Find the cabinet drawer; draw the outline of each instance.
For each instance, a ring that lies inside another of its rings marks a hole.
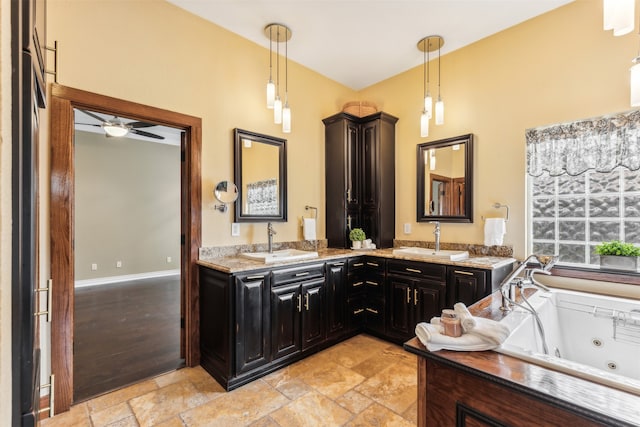
[[[315,278],[324,277],[324,263],[314,264],[289,268],[280,269],[272,271],[272,286],[276,286],[296,282],[304,281]]]
[[[378,258],[366,257],[364,261],[367,272],[371,274],[384,274],[385,264],[384,259]]]
[[[356,274],[364,270],[365,266],[365,262],[363,257],[358,257],[356,258],[350,258],[348,261],[348,274]]]
[[[444,281],[446,277],[446,265],[420,262],[404,261],[390,260],[388,263],[388,273],[393,274],[399,274],[406,275],[418,278],[426,278],[440,281]]]

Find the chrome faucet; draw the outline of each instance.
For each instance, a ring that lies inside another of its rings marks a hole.
[[[269,222],[267,227],[268,237],[268,252],[271,253],[273,252],[273,235],[274,235],[278,233],[274,230],[271,222]]]
[[[512,305],[515,300],[515,292],[516,288],[522,289],[526,286],[533,286],[545,291],[549,291],[548,287],[539,282],[534,278],[534,274],[541,273],[541,274],[550,275],[550,270],[557,261],[559,257],[555,256],[540,255],[532,254],[519,264],[515,270],[501,282],[499,287],[501,292],[502,302],[500,309],[504,311],[510,311]],[[535,261],[543,268],[527,268],[529,261]],[[518,277],[518,276],[524,271],[524,277]]]
[[[431,221],[431,223],[435,224],[435,227],[433,233],[435,236],[435,252],[439,252],[440,250],[440,233],[441,235],[440,226],[440,222],[438,221]]]

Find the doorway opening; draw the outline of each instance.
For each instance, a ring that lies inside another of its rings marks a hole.
[[[74,182],[74,326],[73,401],[78,402],[184,366],[184,358],[180,350],[180,249],[181,147],[183,130],[76,108],[74,112],[74,139],[75,165]]]
[[[181,133],[180,168],[180,215],[179,256],[180,354],[186,366],[194,366],[199,363],[197,258],[201,240],[201,186],[200,163],[201,141],[201,119],[195,117],[54,84],[51,86],[50,119],[51,169],[50,231],[51,237],[51,277],[53,281],[51,336],[51,371],[55,376],[54,405],[55,413],[67,411],[74,402],[74,321],[76,314],[75,269],[76,249],[74,245],[75,197],[76,151],[74,140],[74,108],[117,117],[125,117],[131,120],[178,129]]]

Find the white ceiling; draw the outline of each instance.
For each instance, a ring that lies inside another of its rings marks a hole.
[[[565,4],[574,0],[166,0],[245,38],[269,48],[269,41],[262,31],[267,24],[276,22],[287,25],[293,33],[288,47],[290,59],[355,90],[359,90],[422,64],[424,54],[417,49],[417,42],[426,36],[441,35],[445,42],[440,54],[445,54]]]

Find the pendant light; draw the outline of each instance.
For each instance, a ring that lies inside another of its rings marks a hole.
[[[288,101],[288,37],[285,41],[285,101],[282,114],[282,129],[283,133],[291,133],[291,112]]]
[[[282,102],[279,95],[280,83],[279,79],[280,73],[279,65],[280,59],[279,49],[280,27],[281,26],[277,26],[276,30],[277,44],[277,56],[276,54],[277,62],[277,75],[276,79],[277,83],[276,90],[276,95],[274,103],[274,124],[282,124]]]
[[[435,105],[435,125],[442,125],[444,122],[444,104],[441,97],[440,86],[441,88],[441,47],[443,43],[443,38],[439,37],[440,42],[438,44],[438,99]]]
[[[281,42],[287,42],[291,37],[291,31],[287,26],[276,23],[271,23],[266,26],[264,30],[265,36],[269,38],[270,42],[270,53],[271,51],[271,43],[276,42],[276,83],[274,86],[273,116],[275,124],[282,124],[284,133],[289,133],[291,128],[291,112],[288,103],[288,42],[285,46],[286,51],[285,66],[285,104],[283,109],[283,103],[280,97],[280,66],[280,53],[279,48]],[[271,56],[270,58],[270,73],[271,75]],[[272,80],[270,74],[270,83]],[[270,90],[268,86],[267,91]]]
[[[441,36],[434,35],[423,38],[417,44],[418,49],[423,52],[423,86],[424,106],[421,114],[420,121],[421,137],[429,137],[429,122],[433,115],[433,99],[430,93],[430,60],[429,53],[437,49],[439,53],[438,64],[439,68],[438,77],[438,101],[436,104],[436,118],[435,122],[437,126],[443,123],[444,105],[440,96],[440,49],[444,42]],[[440,110],[440,116],[437,114]]]
[[[273,26],[268,26],[269,34],[269,38],[270,42],[269,51],[269,79],[266,87],[267,105],[267,109],[273,109],[275,100],[275,85],[272,78],[272,55],[273,33]]]
[[[638,51],[638,56],[632,60],[633,65],[630,69],[630,104],[632,107],[636,107],[640,106],[640,47]],[[639,19],[639,38],[640,36],[640,17]]]
[[[604,30],[613,30],[613,36],[621,36],[629,33],[634,30],[635,14],[635,0],[603,0],[603,26]]]

